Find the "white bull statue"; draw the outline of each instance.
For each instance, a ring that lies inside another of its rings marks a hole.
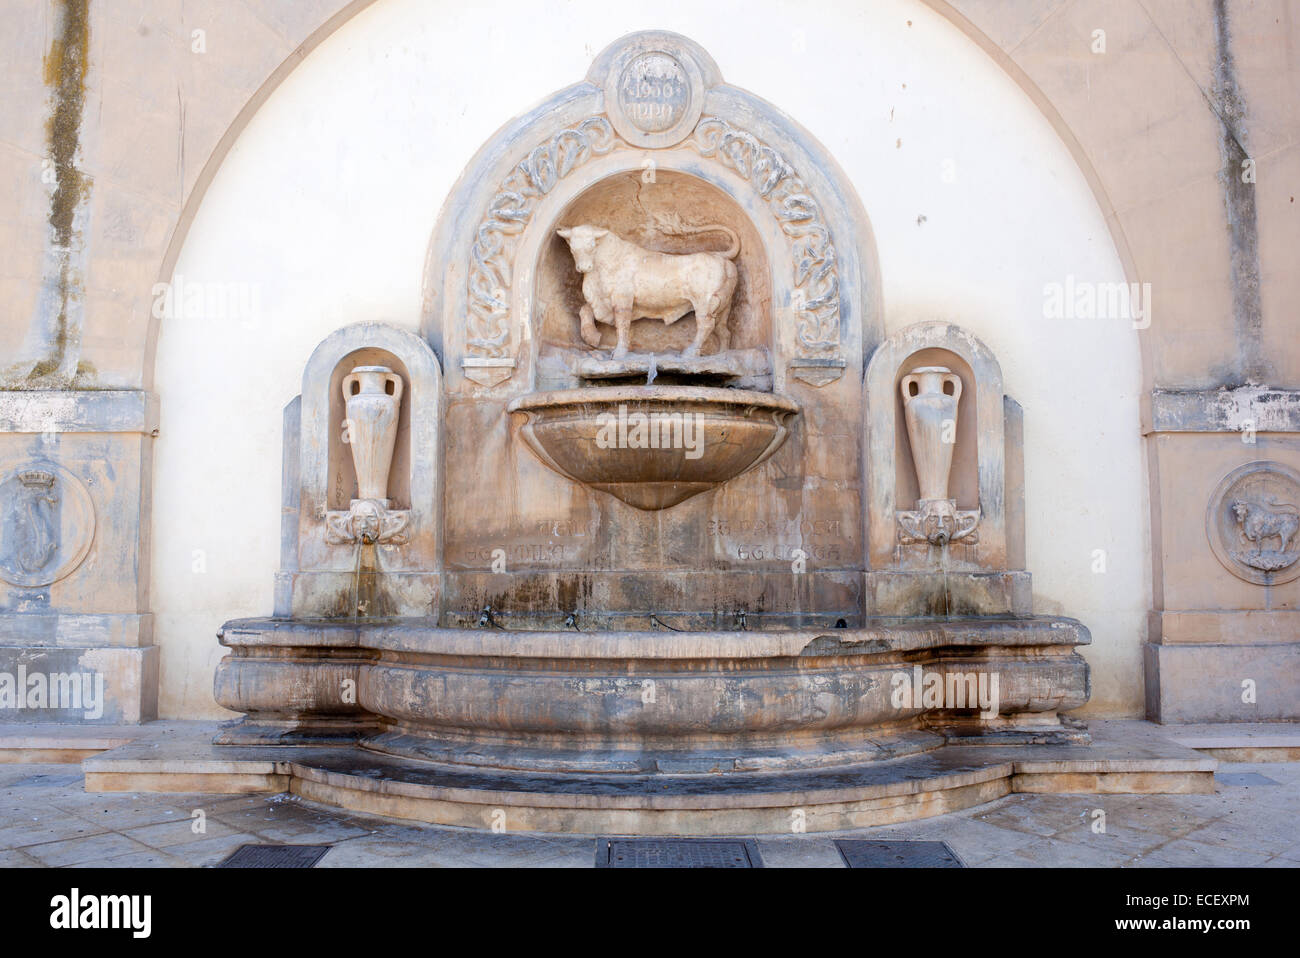
[[[729,347],[727,323],[738,274],[733,260],[739,250],[739,238],[730,228],[718,226],[692,228],[691,232],[723,231],[729,233],[733,241],[728,251],[673,254],[644,249],[602,228],[585,224],[557,231],[568,243],[578,271],[583,274],[582,289],[585,303],[580,312],[582,339],[594,349],[600,346],[600,333],[595,323],[613,324],[618,334],[614,358],[627,356],[631,323],[636,318],[655,318],[671,324],[693,311],[697,320],[695,340],[683,352],[683,356],[698,356],[706,339],[717,328],[721,350]]]

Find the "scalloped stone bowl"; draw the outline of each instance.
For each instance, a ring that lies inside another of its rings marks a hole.
[[[667,385],[595,387],[536,393],[513,400],[508,409],[525,417],[520,433],[532,450],[552,469],[570,479],[605,492],[638,509],[650,511],[667,508],[737,477],[770,457],[787,440],[790,419],[801,411],[794,401],[768,393],[724,388]]]

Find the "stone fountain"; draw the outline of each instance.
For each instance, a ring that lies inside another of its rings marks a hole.
[[[724,83],[710,56],[675,34],[638,33],[599,55],[587,78],[509,124],[480,149],[448,199],[428,253],[423,335],[369,322],[334,332],[307,361],[301,394],[285,411],[283,559],[272,617],[226,623],[215,697],[242,716],[217,738],[236,757],[257,746],[305,797],[386,814],[485,828],[498,811],[515,828],[564,831],[679,832],[788,831],[794,813],[809,831],[898,820],[991,800],[1020,783],[1106,769],[1087,748],[1087,730],[1061,715],[1088,700],[1087,629],[1074,619],[1033,615],[1025,561],[1021,415],[988,348],[953,322],[929,322],[884,336],[873,237],[853,187],[821,145],[770,103]]]

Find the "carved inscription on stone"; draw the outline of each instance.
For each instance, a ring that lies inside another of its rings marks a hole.
[[[675,57],[663,52],[648,52],[635,57],[622,72],[617,89],[618,105],[629,122],[645,133],[658,133],[667,131],[681,122],[687,111],[691,95],[690,82],[682,65]]]
[[[841,519],[806,519],[800,518],[778,519],[733,519],[715,516],[708,521],[707,531],[709,536],[722,542],[729,556],[745,562],[772,560],[782,562],[806,564],[839,563],[848,559],[852,551],[843,531]]]

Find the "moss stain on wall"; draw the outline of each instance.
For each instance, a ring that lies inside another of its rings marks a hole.
[[[46,285],[53,288],[53,297],[42,301],[46,311],[54,315],[37,317],[49,325],[50,333],[46,355],[37,361],[26,375],[28,385],[71,387],[75,378],[91,371],[89,365],[78,361],[81,325],[70,314],[70,308],[79,304],[84,297],[83,278],[73,258],[84,242],[76,224],[76,214],[88,201],[92,179],[76,166],[86,92],[89,47],[88,0],[60,0],[59,26],[44,62],[43,80],[51,90],[53,107],[46,125],[48,154],[54,177],[48,219],[52,257],[47,257]]]

